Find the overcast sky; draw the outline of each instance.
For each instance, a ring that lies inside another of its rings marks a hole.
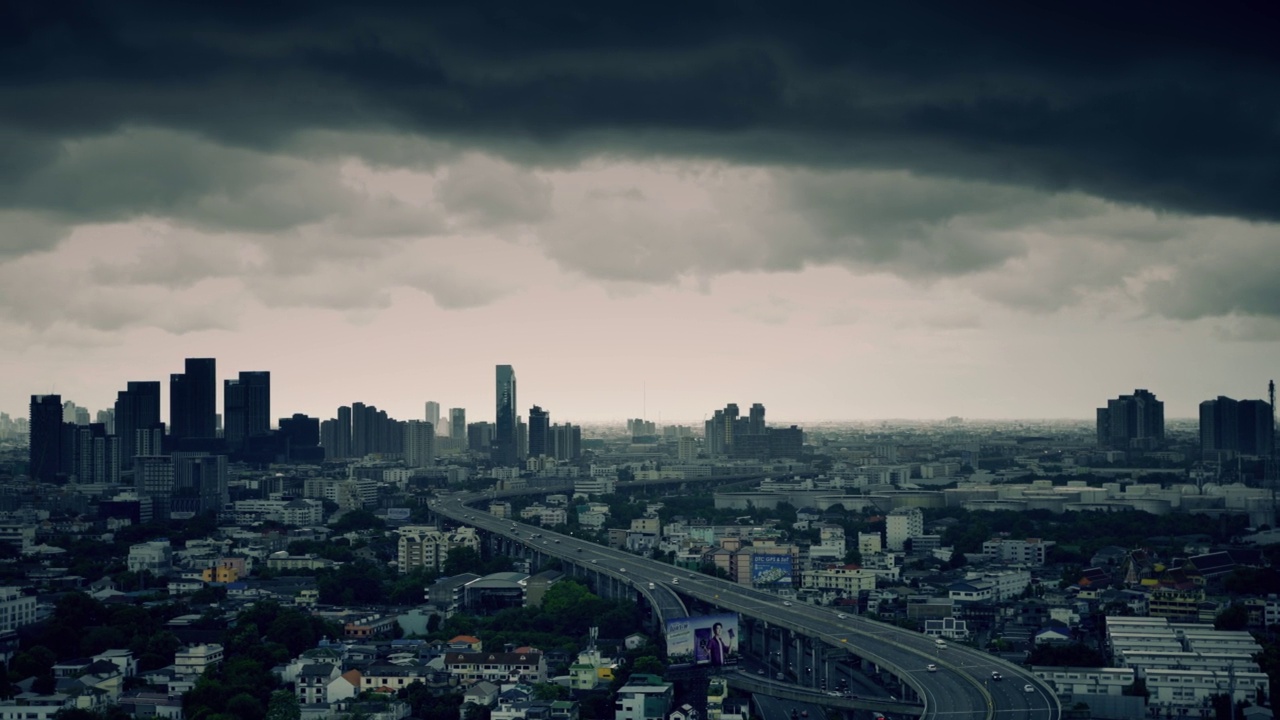
[[[537,402],[558,422],[633,417],[693,422],[729,402],[763,402],[774,420],[909,418],[1087,418],[1107,399],[1142,386],[1164,400],[1168,417],[1190,416],[1207,397],[1259,398],[1280,366],[1280,64],[1270,7],[1073,4],[1052,12],[1030,3],[919,3],[571,2],[308,3],[38,2],[5,4],[0,33],[0,410],[25,416],[29,394],[55,392],[93,410],[109,406],[128,380],[167,379],[188,356],[216,356],[220,380],[243,370],[271,370],[274,414],[332,415],[336,406],[362,400],[403,419],[420,418],[424,400],[468,408],[470,420],[493,419],[495,363],[515,366],[522,412]]]

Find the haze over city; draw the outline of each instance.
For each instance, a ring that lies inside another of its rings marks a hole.
[[[485,416],[493,409],[493,365],[519,368],[521,412],[537,402],[560,420],[587,422],[639,417],[694,424],[727,402],[761,402],[786,421],[894,418],[1082,418],[1117,394],[1150,387],[1172,418],[1196,416],[1198,402],[1218,395],[1260,399],[1276,368],[1280,305],[1278,94],[1265,90],[1280,69],[1266,17],[1175,9],[1047,10],[1015,4],[973,15],[971,7],[790,7],[652,5],[606,10],[551,4],[403,8],[363,3],[359,12],[319,2],[292,13],[154,3],[42,5],[6,9],[0,134],[10,161],[0,164],[0,410],[24,416],[31,394],[54,393],[89,409],[107,409],[128,380],[165,380],[188,357],[217,357],[220,381],[245,369],[272,372],[273,410],[325,418],[352,401],[370,402],[400,418],[419,418],[425,399]]]

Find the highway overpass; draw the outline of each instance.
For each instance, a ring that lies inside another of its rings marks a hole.
[[[823,704],[917,715],[926,720],[1060,720],[1061,708],[1054,692],[1025,669],[974,649],[954,644],[944,648],[922,634],[831,609],[798,602],[786,602],[774,595],[607,547],[512,520],[498,518],[470,505],[502,496],[562,492],[566,487],[560,484],[517,491],[455,494],[434,500],[430,506],[436,515],[480,529],[503,552],[521,552],[539,560],[556,557],[571,574],[590,576],[613,595],[620,590],[647,600],[660,622],[701,610],[738,612],[742,619],[739,651],[774,664],[811,703],[826,698]],[[837,697],[818,692],[822,677],[830,677],[834,667],[852,663],[888,679],[900,689],[893,701]],[[757,691],[761,680],[729,677],[731,684]]]

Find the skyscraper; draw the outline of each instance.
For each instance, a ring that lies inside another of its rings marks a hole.
[[[118,392],[115,407],[116,434],[119,439],[120,467],[122,471],[132,470],[135,456],[142,454],[139,450],[138,431],[151,431],[160,427],[161,385],[159,381],[129,381],[125,390]]]
[[[1274,434],[1274,417],[1270,403],[1260,400],[1237,401],[1221,395],[1217,399],[1204,401],[1200,405],[1200,428],[1201,450],[1206,453],[1223,453],[1266,457],[1271,454]]]
[[[1260,456],[1270,456],[1274,448],[1275,432],[1274,413],[1271,404],[1262,400],[1242,400],[1239,405],[1239,418],[1238,425],[1240,436],[1239,444],[1241,454]]]
[[[466,413],[464,408],[450,408],[449,413],[449,435],[456,447],[463,448],[467,447],[467,432]]]
[[[426,401],[425,406],[424,419],[428,422],[439,432],[440,428],[441,407],[439,403],[434,401]]]
[[[224,381],[224,436],[231,452],[243,451],[248,438],[266,435],[270,429],[270,371],[241,371],[237,379]]]
[[[518,462],[519,445],[518,436],[518,419],[516,377],[511,365],[496,365],[496,414],[495,431],[492,449],[492,459],[496,464],[504,466],[515,466]]]
[[[1199,407],[1199,423],[1201,450],[1208,453],[1224,451],[1229,452],[1239,451],[1239,432],[1238,428],[1239,404],[1236,400],[1224,396],[1220,396],[1213,400],[1202,401]]]
[[[760,403],[754,403],[749,410],[749,434],[754,435],[761,435],[766,434],[765,407]]]
[[[327,448],[330,452],[325,455],[330,459],[344,459],[351,456],[352,423],[352,408],[348,406],[338,407],[337,413],[333,447]]]
[[[1107,407],[1097,409],[1097,439],[1100,447],[1122,450],[1134,449],[1138,450],[1155,449],[1164,443],[1164,412],[1163,403],[1156,399],[1155,395],[1144,389],[1136,389],[1132,395],[1123,395],[1108,401]]]
[[[415,420],[408,420],[404,425],[404,439],[403,443],[405,464],[409,467],[418,468],[433,465],[435,456],[434,427],[430,422]]]
[[[170,433],[175,439],[202,438],[216,438],[217,413],[216,408],[216,360],[212,358],[186,358],[184,373],[172,374],[170,378]]]
[[[29,476],[39,481],[55,481],[63,471],[63,414],[62,401],[60,395],[32,395],[30,400],[29,419]]]
[[[550,420],[549,413],[535,404],[530,408],[528,427],[528,455],[533,458],[552,454],[550,443]]]

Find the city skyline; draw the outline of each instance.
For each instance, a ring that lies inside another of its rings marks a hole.
[[[1062,418],[1090,421],[1099,404],[1140,387],[1158,394],[1169,418],[1196,418],[1205,399],[1262,399],[1280,356],[1279,149],[1273,137],[1280,99],[1259,89],[1280,66],[1262,11],[1110,8],[1106,14],[1028,7],[832,7],[773,10],[735,6],[565,9],[553,3],[507,7],[500,21],[477,9],[379,5],[326,13],[324,2],[267,18],[223,8],[93,6],[32,8],[5,19],[21,41],[3,50],[12,73],[0,135],[15,152],[0,174],[0,411],[24,416],[31,395],[54,393],[91,409],[109,408],[128,381],[161,381],[165,405],[183,358],[218,358],[218,383],[255,371],[271,372],[272,423],[297,411],[321,418],[357,400],[417,420],[429,400],[491,422],[494,365],[519,368],[521,415],[536,403],[558,420],[698,422],[730,399],[762,403],[785,421]]]

